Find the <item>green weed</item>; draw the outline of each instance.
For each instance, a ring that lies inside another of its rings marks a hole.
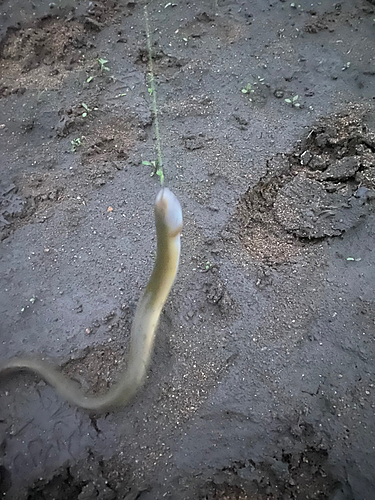
[[[152,170],[150,174],[151,177],[155,175],[156,174],[159,178],[161,184],[165,183],[164,182],[164,175],[162,167],[159,164],[158,160],[153,160],[155,161],[142,161],[142,165],[148,166],[152,167]]]
[[[246,86],[241,89],[242,94],[246,94],[250,95],[255,94],[260,90],[260,86],[265,84],[264,82],[264,78],[258,76],[256,80],[252,83],[248,83]],[[254,98],[250,97],[250,101],[254,100],[252,99]],[[260,94],[260,92],[257,93]]]
[[[252,84],[248,83],[245,87],[241,89],[241,91],[243,94],[247,94],[254,93],[255,91]]]
[[[76,152],[77,148],[81,146],[82,145],[82,141],[81,138],[77,138],[75,139],[70,141],[71,145],[71,152]]]
[[[301,106],[301,105],[298,101],[299,97],[300,96],[296,95],[291,98],[287,98],[286,97],[285,102],[293,107],[300,108]]]
[[[109,72],[110,70],[110,68],[105,65],[108,63],[108,60],[107,60],[103,58],[98,58],[97,60],[100,66],[100,71],[102,72],[106,71]]]
[[[87,117],[88,113],[90,113],[92,111],[91,107],[90,109],[86,103],[81,103],[82,108],[85,110],[82,114],[81,116],[84,118]],[[96,107],[94,107],[93,110],[98,110],[98,108]]]

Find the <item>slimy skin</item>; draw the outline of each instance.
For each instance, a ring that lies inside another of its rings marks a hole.
[[[28,370],[38,375],[54,388],[61,397],[72,404],[81,408],[95,412],[107,411],[117,407],[126,405],[137,392],[144,382],[152,354],[155,334],[161,312],[175,279],[178,269],[180,254],[180,234],[182,227],[182,213],[180,203],[169,189],[164,188],[158,193],[155,204],[155,218],[157,238],[157,252],[155,264],[150,278],[137,306],[131,329],[131,344],[127,368],[118,381],[106,394],[98,396],[88,396],[83,393],[75,382],[66,377],[59,370],[43,360],[28,358],[13,358],[0,365],[0,376],[11,371]]]

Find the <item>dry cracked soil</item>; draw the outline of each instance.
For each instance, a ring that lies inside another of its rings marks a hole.
[[[174,1],[82,0],[0,0],[0,332],[2,361],[20,353],[48,357],[91,393],[105,392],[125,366],[128,347],[129,331],[137,300],[150,275],[155,254],[153,204],[159,181],[147,164],[156,160],[155,135],[146,35],[145,6],[148,13],[166,183],[180,199],[184,217],[181,264],[178,277],[163,312],[146,385],[128,407],[103,415],[90,415],[63,402],[48,385],[26,372],[0,379],[0,493],[5,500],[160,500],[375,500],[375,294],[375,4],[373,0],[246,0],[178,0]]]

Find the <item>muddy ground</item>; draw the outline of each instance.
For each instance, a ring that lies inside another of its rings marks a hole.
[[[0,490],[4,499],[131,499],[374,500],[375,493],[375,350],[375,214],[375,4],[367,0],[321,0],[185,1],[148,3],[166,183],[180,199],[184,216],[182,261],[178,277],[161,318],[153,360],[146,386],[127,409],[93,417],[62,402],[51,388],[31,375],[21,374],[1,380]],[[151,272],[155,252],[153,205],[159,181],[142,162],[157,159],[148,79],[144,1],[50,1],[1,0],[0,43],[0,221],[1,359],[24,353],[49,356],[89,391],[106,391],[127,359],[129,329],[137,300]]]

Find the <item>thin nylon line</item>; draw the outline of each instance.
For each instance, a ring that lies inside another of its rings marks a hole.
[[[154,116],[154,125],[156,141],[157,159],[157,168],[160,173],[159,175],[161,184],[163,187],[164,183],[164,168],[162,160],[162,155],[158,115],[157,100],[154,74],[152,53],[151,38],[149,22],[149,18],[146,4],[144,8],[145,16],[146,33],[149,63],[149,68],[150,84],[152,99],[152,108]]]

